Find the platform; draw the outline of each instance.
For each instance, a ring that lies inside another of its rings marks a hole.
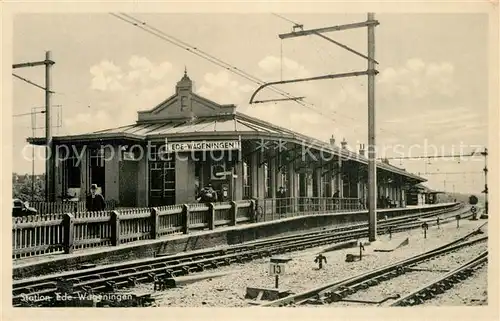
[[[56,254],[44,255],[13,260],[13,278],[19,278],[30,277],[41,273],[48,274],[81,268],[85,264],[106,265],[125,261],[142,260],[152,258],[156,255],[173,255],[177,253],[203,250],[207,248],[220,247],[248,242],[295,233],[318,230],[347,223],[366,223],[367,211],[358,211],[356,212],[349,212],[326,214],[311,214],[280,219],[275,221],[245,224],[234,226],[219,227],[214,230],[192,231],[188,234],[171,235],[154,240],[137,241],[116,246],[110,246],[77,250],[71,254]],[[393,217],[403,215],[416,209],[401,208],[399,209],[387,209],[378,211],[382,216],[387,212]],[[440,204],[436,206],[426,206],[427,210],[444,206],[450,206],[450,204]]]

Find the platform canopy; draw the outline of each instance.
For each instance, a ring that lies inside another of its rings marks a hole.
[[[185,73],[183,77],[177,84],[175,93],[150,110],[138,112],[138,119],[135,124],[102,130],[85,134],[53,137],[54,144],[81,144],[113,142],[141,143],[170,140],[175,141],[192,141],[234,139],[249,140],[274,141],[279,140],[290,143],[303,144],[311,148],[328,152],[346,159],[368,165],[368,159],[361,155],[302,134],[244,114],[236,111],[236,105],[221,105],[198,95],[193,92],[193,83]],[[403,176],[417,183],[427,180],[390,164],[380,162],[376,165],[379,169]],[[26,141],[35,145],[45,145],[45,138],[31,137]]]

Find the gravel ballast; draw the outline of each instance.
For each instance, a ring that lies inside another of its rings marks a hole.
[[[474,272],[474,274],[467,279],[456,285],[444,293],[437,296],[423,303],[422,306],[481,306],[488,305],[488,268],[486,264]]]
[[[363,260],[349,263],[345,262],[346,254],[358,254],[360,249],[349,249],[323,253],[327,260],[322,269],[318,270],[314,259],[319,251],[326,247],[309,249],[304,251],[289,253],[285,255],[293,259],[286,266],[286,274],[280,277],[280,288],[286,289],[296,293],[364,272],[374,268],[389,264],[426,251],[452,241],[467,234],[487,221],[482,220],[477,221],[462,220],[458,230],[455,222],[443,225],[439,229],[433,225],[427,232],[427,239],[424,239],[422,229],[401,232],[393,235],[393,242],[409,239],[409,244],[392,252],[386,253],[373,251],[373,245],[365,246]],[[227,271],[235,271],[231,274],[226,276],[201,281],[178,288],[155,293],[157,306],[190,307],[242,307],[251,305],[244,299],[247,287],[256,287],[273,288],[275,278],[268,273],[269,267],[269,258],[263,258],[244,264],[235,264],[217,269],[216,272]],[[387,243],[389,238],[386,234],[378,237],[379,243]],[[153,287],[150,283],[139,287],[152,291]]]

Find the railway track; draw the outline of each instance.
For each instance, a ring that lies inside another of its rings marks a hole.
[[[469,239],[482,233],[481,229],[487,222],[467,235],[447,244],[421,254],[363,273],[359,275],[336,281],[317,288],[306,291],[278,300],[262,304],[261,306],[279,307],[309,304],[328,304],[341,301],[359,291],[364,290],[378,285],[386,281],[400,276],[415,269],[417,265],[461,250],[467,247],[473,246],[487,242],[488,236],[483,236],[467,241]],[[392,296],[380,301],[356,300],[345,300],[352,302],[372,304],[380,304],[389,299],[397,299],[397,296]],[[419,297],[420,293],[427,291],[423,288],[418,290],[406,300],[401,302],[401,304],[407,304],[404,302],[412,302],[412,298]],[[432,288],[432,284],[427,287]]]
[[[412,306],[422,304],[423,302],[441,294],[450,289],[456,284],[457,284],[471,276],[474,272],[488,262],[488,251],[484,251],[469,261],[461,265],[455,269],[419,288],[393,302],[390,306]]]
[[[133,287],[141,282],[153,282],[161,284],[167,284],[170,278],[217,268],[222,265],[229,265],[235,262],[244,263],[257,258],[329,244],[359,239],[367,236],[367,224],[362,223],[351,226],[346,226],[322,231],[282,237],[269,240],[265,240],[219,249],[206,250],[199,253],[188,253],[110,265],[35,278],[14,281],[13,288],[13,302],[14,306],[23,304],[23,298],[30,297],[53,296],[62,290],[78,295],[82,293],[101,293],[112,292],[124,287]],[[388,226],[392,226],[392,232],[415,228],[420,226],[419,218],[449,213],[450,209],[436,211],[422,215],[413,215],[380,221],[378,230],[379,234],[387,233]],[[460,211],[460,207],[451,209],[453,213],[458,211],[465,217],[469,212]],[[455,218],[451,215],[442,219],[442,223]],[[48,303],[44,302],[30,302],[31,306],[38,303],[43,305]]]

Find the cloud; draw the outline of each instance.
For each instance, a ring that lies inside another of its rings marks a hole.
[[[90,89],[102,92],[109,91],[125,91],[136,86],[144,86],[164,79],[172,70],[172,64],[167,61],[155,64],[145,57],[141,57],[134,55],[129,59],[127,67],[123,68],[117,66],[112,62],[104,60],[90,68],[90,73],[92,76]]]
[[[120,91],[126,89],[120,82],[123,77],[123,74],[120,67],[117,66],[112,62],[106,60],[102,60],[99,64],[95,65],[90,68],[90,74],[92,75],[91,84],[91,89],[101,91]]]
[[[366,77],[352,78],[339,81],[319,81],[285,85],[276,87],[295,96],[306,96],[306,101],[313,103],[312,110],[289,101],[248,106],[248,100],[258,85],[240,78],[226,70],[207,72],[200,80],[192,79],[196,82],[195,93],[221,104],[234,104],[238,106],[238,110],[253,116],[322,140],[327,140],[333,134],[339,143],[344,137],[356,149],[356,141],[366,143],[367,129],[367,97]],[[437,134],[444,128],[452,130],[477,121],[479,115],[459,115],[470,108],[452,106],[453,99],[452,95],[458,88],[453,82],[454,68],[450,63],[427,62],[417,58],[409,60],[402,65],[384,69],[377,77],[377,142],[383,144],[417,140]],[[100,123],[106,124],[102,128],[123,125],[134,121],[138,110],[150,109],[172,94],[181,71],[174,71],[170,62],[154,63],[145,57],[132,56],[126,65],[120,67],[106,60],[93,67],[91,74],[94,76],[95,87],[109,92],[108,99],[113,103],[105,109],[112,117]],[[281,59],[274,56],[265,56],[257,63],[255,75],[262,80],[271,81],[279,79],[281,71]],[[283,79],[308,77],[312,75],[305,67],[288,58],[283,58]],[[259,93],[255,99],[262,100],[284,97],[267,89]],[[475,126],[463,127],[468,131],[478,130]],[[84,122],[75,120],[73,126]],[[120,93],[112,90],[122,89]],[[455,117],[452,122],[446,120]]]
[[[258,65],[262,71],[267,74],[274,75],[279,75],[282,70],[284,78],[303,78],[310,77],[311,73],[306,69],[306,67],[291,59],[285,57],[281,58],[274,56],[267,56],[259,61]]]
[[[337,121],[332,124],[332,119],[324,116],[321,111],[317,112],[300,106],[292,102],[281,102],[277,103],[269,103],[241,106],[240,111],[248,115],[277,125],[297,132],[310,137],[325,141],[328,141],[332,135],[336,138],[338,145],[344,137],[349,141],[354,142],[358,140],[357,135],[350,130],[348,123]]]
[[[110,114],[103,110],[99,110],[94,113],[90,111],[76,114],[75,116],[64,119],[63,123],[65,130],[65,134],[70,135],[82,134],[91,132],[106,128],[113,122],[112,118]]]
[[[435,62],[427,63],[419,59],[414,58],[407,61],[404,66],[397,68],[388,68],[382,71],[377,77],[378,90],[380,90],[380,96],[389,99],[396,95],[404,97],[419,98],[425,98],[434,95],[438,95],[446,97],[452,97],[457,92],[458,87],[454,80],[454,66],[448,62],[434,63]]]
[[[216,73],[207,72],[203,78],[204,82],[202,84],[196,91],[196,93],[202,96],[221,104],[233,104],[238,105],[247,103],[251,94],[255,88],[254,86],[247,84],[240,83],[239,81],[235,80],[233,75],[226,71],[223,70]]]

